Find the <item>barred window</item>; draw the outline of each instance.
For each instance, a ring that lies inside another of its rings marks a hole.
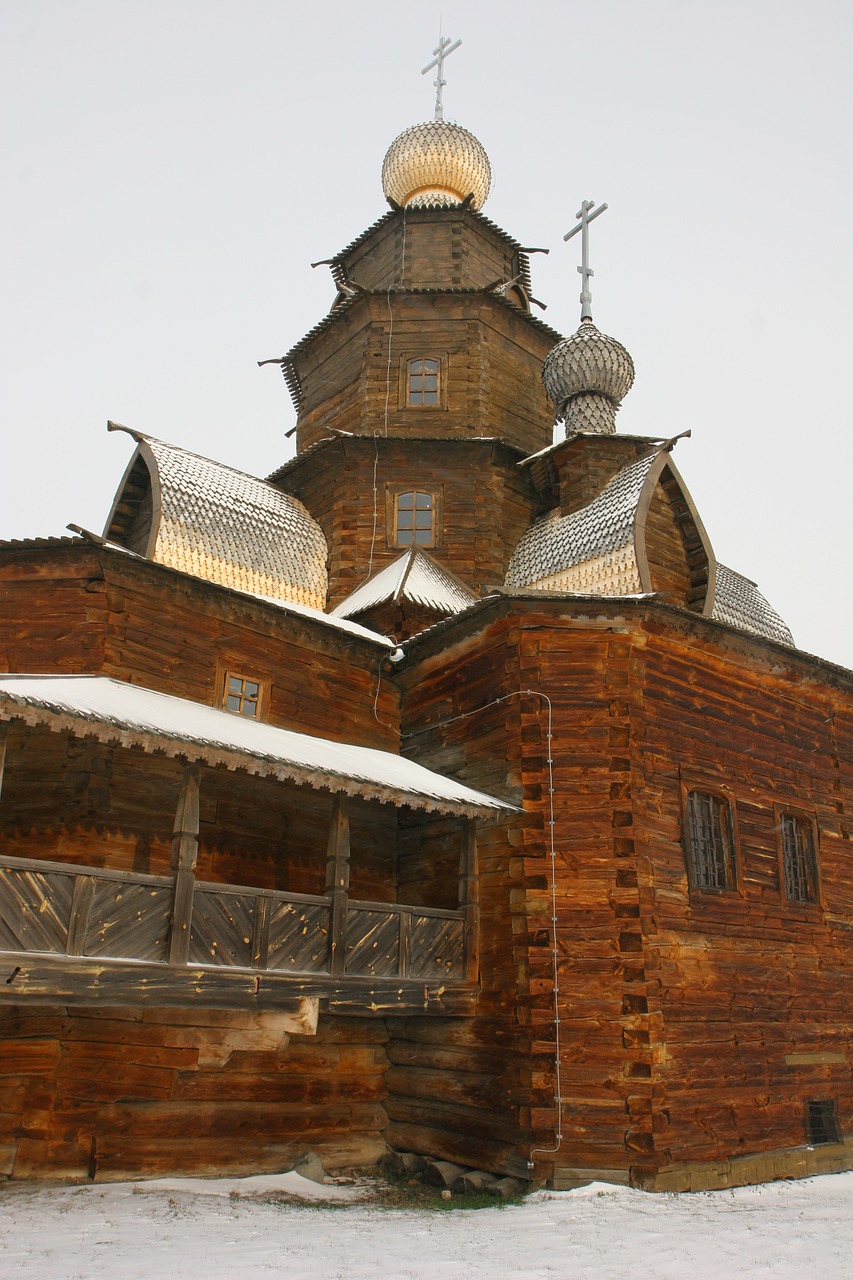
[[[823,1099],[824,1100],[810,1100],[806,1103],[805,1118],[806,1136],[808,1144],[814,1146],[841,1142],[841,1136],[838,1119],[836,1101]]]
[[[817,902],[817,870],[814,831],[813,823],[805,817],[790,813],[781,813],[779,825],[784,889],[786,900],[798,902]]]
[[[699,889],[731,890],[736,888],[736,873],[731,811],[728,801],[716,794],[690,790],[687,797],[687,820],[688,870],[692,886]]]
[[[408,405],[439,406],[439,386],[440,362],[436,359],[423,358],[409,361],[407,367],[407,401]]]

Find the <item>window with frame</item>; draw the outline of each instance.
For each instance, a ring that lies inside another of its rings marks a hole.
[[[436,545],[436,502],[434,494],[422,491],[405,491],[396,494],[394,501],[394,516],[393,543],[397,546],[413,546],[430,547]]]
[[[704,890],[734,890],[737,886],[733,827],[731,805],[727,799],[715,793],[692,790],[687,793],[686,832],[688,870],[692,887]]]
[[[227,711],[249,718],[260,719],[262,688],[262,682],[229,672],[225,672],[222,705]]]
[[[810,819],[798,814],[783,812],[779,820],[779,833],[783,883],[785,898],[791,902],[811,903],[817,901],[817,867],[814,825]]]
[[[406,403],[411,406],[425,406],[438,407],[440,402],[440,361],[432,358],[417,358],[407,362],[407,380]]]

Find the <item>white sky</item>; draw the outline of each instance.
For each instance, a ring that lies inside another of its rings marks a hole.
[[[850,343],[853,75],[853,9],[848,0],[597,0],[487,0],[354,4],[331,0],[0,0],[0,89],[4,124],[2,450],[0,538],[58,534],[69,520],[100,531],[133,445],[127,437],[104,434],[108,417],[260,475],[290,455],[291,402],[277,368],[257,369],[255,360],[282,354],[326,312],[334,294],[327,269],[308,265],[333,254],[385,211],[379,177],[383,153],[398,131],[432,114],[432,77],[420,77],[442,26],[464,45],[448,62],[445,111],[478,135],[491,157],[495,185],[484,212],[525,244],[551,247],[551,256],[532,258],[534,294],[550,305],[543,318],[565,333],[578,322],[577,242],[561,243],[583,198],[610,203],[592,230],[594,319],[632,351],[638,378],[618,418],[622,431],[669,435],[693,428],[675,454],[720,559],[756,580],[804,648],[853,667],[853,611],[849,581],[851,452],[847,376]]]

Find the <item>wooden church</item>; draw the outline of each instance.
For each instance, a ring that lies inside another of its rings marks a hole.
[[[264,481],[125,427],[135,446],[103,532],[0,545],[0,1174],[17,1179],[274,1172],[312,1148],[332,1170],[373,1164],[391,1147],[565,1188],[595,1177],[656,1190],[706,1188],[853,1167],[853,674],[798,650],[787,627],[752,582],[721,564],[673,458],[675,442],[617,431],[616,414],[634,379],[631,355],[592,323],[586,233],[598,210],[582,205],[584,303],[579,329],[566,339],[533,315],[528,250],[483,215],[491,174],[484,147],[440,109],[445,40],[439,47],[437,115],[393,141],[381,172],[389,210],[330,262],[336,294],[330,311],[280,362],[297,411],[296,455]]]

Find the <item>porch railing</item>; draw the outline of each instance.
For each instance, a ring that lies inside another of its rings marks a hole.
[[[288,974],[338,974],[385,979],[464,980],[466,972],[466,909],[444,910],[393,903],[355,901],[333,890],[322,897],[194,880],[189,898],[178,903],[188,940],[185,961],[176,962],[174,940],[178,878],[137,874],[0,855],[0,951],[23,954],[49,954],[90,959]]]

